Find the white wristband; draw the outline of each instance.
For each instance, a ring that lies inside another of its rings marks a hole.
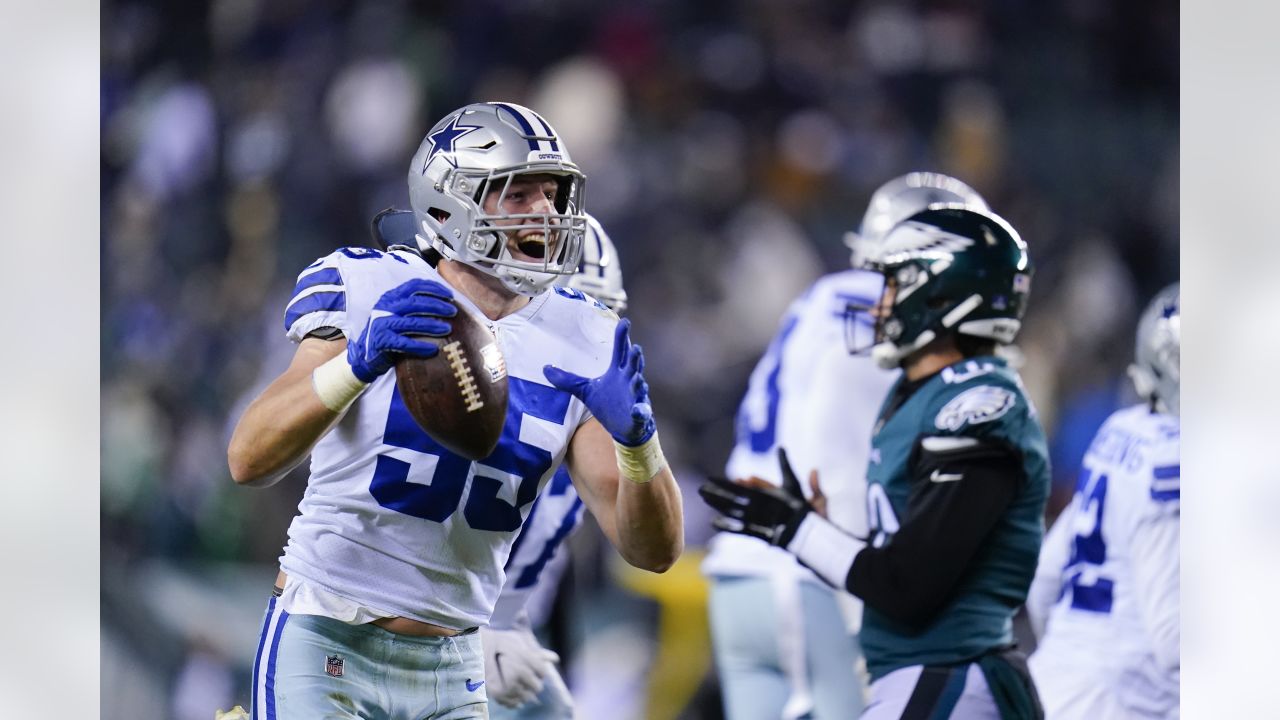
[[[641,484],[651,481],[654,476],[666,466],[667,462],[661,449],[656,430],[649,440],[638,446],[633,447],[624,445],[615,441],[615,449],[618,467],[621,475],[628,480]]]
[[[313,371],[312,378],[313,389],[324,406],[335,413],[340,413],[347,409],[369,385],[356,378],[344,352],[319,366]]]
[[[865,542],[844,532],[816,512],[809,512],[802,521],[795,535],[787,547],[802,563],[811,569],[829,584],[838,589],[845,589],[847,577],[855,557],[865,546]]]

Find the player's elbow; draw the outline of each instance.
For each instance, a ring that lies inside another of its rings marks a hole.
[[[659,574],[665,573],[677,562],[683,550],[683,539],[678,539],[674,542],[638,551],[624,554],[624,559],[630,564],[636,568]]]
[[[263,473],[253,466],[252,462],[240,454],[228,451],[228,464],[233,481],[238,485],[245,486],[252,486],[263,479]]]
[[[232,479],[237,485],[253,487],[265,487],[274,484],[284,473],[272,468],[264,463],[260,458],[242,443],[233,441],[228,448],[227,455],[228,465]]]
[[[950,582],[939,582],[935,575],[907,570],[895,564],[883,553],[865,551],[857,557],[847,582],[847,590],[862,598],[866,604],[910,632],[920,632],[935,620],[946,605],[950,594]]]

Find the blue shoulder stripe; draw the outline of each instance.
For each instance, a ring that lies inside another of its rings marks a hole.
[[[343,282],[341,274],[337,268],[325,268],[315,272],[300,275],[295,286],[294,293],[295,298],[302,291],[318,285],[334,285],[343,286]]]
[[[345,292],[339,291],[331,292],[317,292],[299,299],[290,305],[286,310],[284,322],[286,332],[302,317],[313,312],[324,311],[341,311],[346,310],[346,303]]]
[[[1156,467],[1152,470],[1154,478],[1150,488],[1150,497],[1157,501],[1180,500],[1180,465]]]

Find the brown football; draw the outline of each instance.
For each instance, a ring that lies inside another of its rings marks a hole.
[[[452,330],[449,336],[431,339],[440,346],[440,352],[432,358],[402,358],[395,365],[398,391],[411,416],[430,437],[454,453],[471,460],[478,460],[488,456],[497,447],[505,422],[508,400],[508,384],[505,360],[493,334],[469,312],[459,306],[457,315],[451,319]]]

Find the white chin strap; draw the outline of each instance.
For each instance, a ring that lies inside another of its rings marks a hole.
[[[937,335],[931,330],[926,330],[919,335],[914,342],[909,345],[900,347],[889,341],[876,344],[871,351],[871,356],[878,366],[884,369],[890,370],[899,368],[902,361],[917,350],[931,342]]]
[[[535,296],[540,294],[548,288],[558,276],[553,273],[543,273],[519,269],[501,265],[484,267],[473,264],[473,266],[495,276],[510,290],[519,294],[529,296]]]
[[[871,353],[872,358],[880,368],[887,370],[892,370],[898,368],[902,357],[896,346],[888,342],[883,342],[872,346]]]

